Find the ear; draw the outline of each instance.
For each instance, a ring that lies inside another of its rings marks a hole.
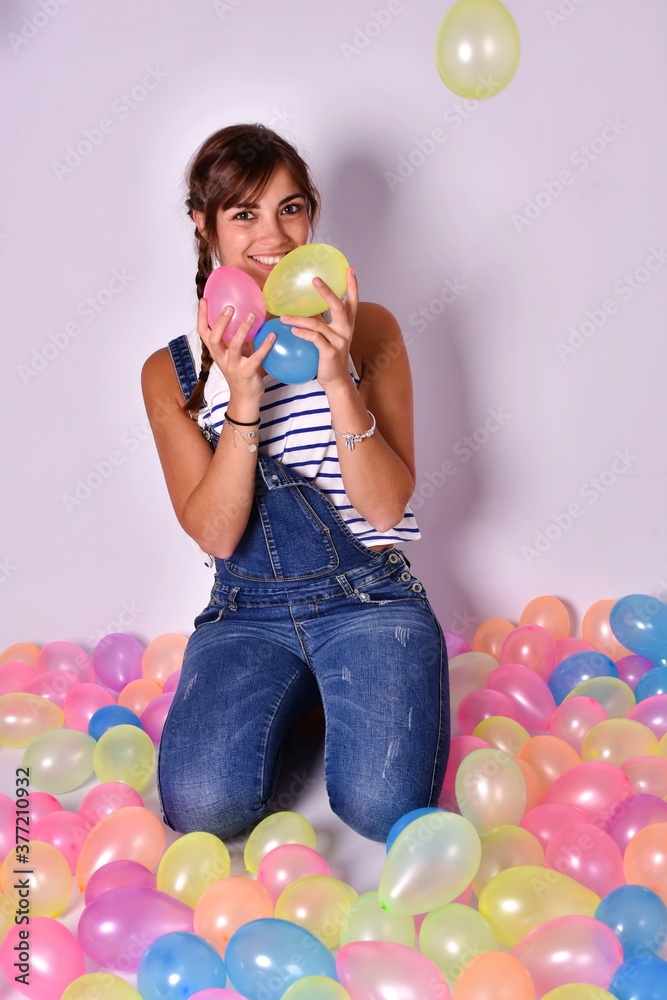
[[[204,225],[205,221],[205,217],[203,212],[196,210],[192,213],[193,220],[200,234],[206,239],[208,239],[205,230]]]

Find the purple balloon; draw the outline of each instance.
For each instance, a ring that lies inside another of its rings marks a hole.
[[[667,803],[657,796],[651,794],[641,793],[624,799],[612,810],[605,824],[605,830],[616,842],[623,854],[631,838],[640,830],[649,825],[656,823],[667,823]]]
[[[88,881],[85,891],[85,903],[88,904],[103,893],[116,888],[134,886],[152,889],[156,889],[156,876],[143,865],[135,861],[122,859],[107,863],[93,872]]]
[[[176,931],[193,932],[193,909],[174,897],[155,889],[137,886],[121,886],[104,892],[91,901],[84,909],[78,924],[78,940],[85,954],[103,968],[124,972],[133,972],[137,970],[142,954],[158,937]]]
[[[659,694],[647,698],[637,703],[626,716],[628,718],[641,723],[649,728],[659,740],[667,733],[667,694]]]
[[[616,661],[619,677],[622,680],[634,691],[639,680],[655,666],[652,661],[638,654],[631,654],[623,657]]]
[[[143,649],[136,639],[124,633],[112,633],[103,637],[98,643],[94,650],[93,661],[95,671],[99,679],[108,687],[115,691],[119,691],[132,680],[142,678],[142,668]]]
[[[181,675],[181,670],[179,669],[170,674],[165,681],[162,687],[162,690],[164,694],[175,692]]]
[[[162,732],[168,711],[174,698],[174,693],[170,692],[159,696],[147,705],[140,717],[141,724],[154,743],[159,743],[161,738]]]
[[[458,634],[447,630],[443,630],[448,658],[451,659],[463,653],[471,651],[471,647],[465,638]]]

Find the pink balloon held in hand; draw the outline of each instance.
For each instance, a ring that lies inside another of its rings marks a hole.
[[[252,277],[240,268],[224,265],[213,270],[205,284],[203,297],[207,302],[207,319],[209,327],[213,327],[227,304],[234,308],[234,312],[226,327],[223,337],[224,343],[229,343],[250,311],[255,314],[255,319],[246,337],[246,342],[252,341],[265,321],[266,315],[266,304],[261,290]]]

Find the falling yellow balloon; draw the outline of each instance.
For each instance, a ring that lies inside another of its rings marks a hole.
[[[46,698],[27,692],[12,692],[0,696],[0,745],[15,748],[27,747],[35,738],[47,732],[61,728],[65,720],[64,713],[60,707]]]
[[[158,867],[156,879],[156,888],[184,902],[194,908],[205,890],[219,880],[227,877],[230,872],[230,856],[226,845],[216,836],[207,832],[192,832],[182,836],[173,842],[165,852]]]
[[[83,975],[71,982],[62,995],[61,1000],[111,1000],[141,1000],[141,995],[129,982],[109,972],[94,972]]]
[[[261,821],[249,836],[244,851],[244,860],[246,868],[251,874],[255,874],[263,857],[276,847],[291,843],[301,844],[312,848],[316,847],[316,836],[313,827],[305,817],[298,813],[290,811],[282,811],[271,814]]]
[[[286,314],[301,316],[313,316],[323,312],[329,308],[327,301],[318,293],[312,283],[313,277],[320,277],[340,299],[346,291],[348,261],[339,250],[326,244],[312,243],[298,247],[286,254],[275,266],[267,277],[263,290],[268,310],[275,316]]]
[[[510,12],[499,0],[459,0],[447,13],[437,32],[435,47],[436,66],[442,80],[451,91],[463,97],[475,99],[486,99],[500,92],[510,83],[518,67],[521,45],[517,26]]]
[[[156,760],[155,746],[146,732],[134,725],[122,724],[110,728],[102,734],[94,749],[94,770],[100,782],[122,782],[140,791],[146,787],[154,772]]]

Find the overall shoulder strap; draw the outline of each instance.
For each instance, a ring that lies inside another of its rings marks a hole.
[[[184,397],[187,401],[194,390],[198,376],[188,339],[185,334],[170,341],[168,346]]]

